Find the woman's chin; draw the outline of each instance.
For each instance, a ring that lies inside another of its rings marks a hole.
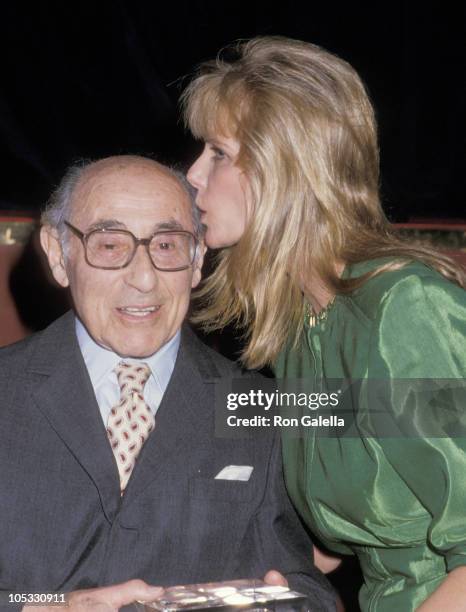
[[[209,249],[221,249],[231,247],[237,244],[241,236],[229,236],[222,233],[218,233],[214,231],[210,231],[208,227],[204,239],[206,244]]]

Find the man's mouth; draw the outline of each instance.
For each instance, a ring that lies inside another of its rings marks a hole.
[[[137,307],[118,307],[117,310],[124,315],[132,316],[137,317],[144,318],[142,317],[147,317],[159,310],[162,307],[159,305],[151,305],[153,306]]]

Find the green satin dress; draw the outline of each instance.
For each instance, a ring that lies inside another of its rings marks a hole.
[[[466,439],[462,437],[433,437],[416,436],[387,438],[383,436],[321,437],[309,428],[302,437],[294,437],[285,427],[282,431],[286,482],[291,496],[307,525],[328,548],[338,553],[357,555],[365,580],[359,598],[362,611],[407,612],[414,610],[438,587],[449,571],[466,563]],[[466,292],[420,263],[413,263],[398,271],[386,272],[367,282],[350,296],[337,296],[325,319],[311,329],[307,324],[300,348],[285,350],[276,363],[277,378],[306,378],[316,383],[327,378],[393,379],[466,378]],[[377,260],[358,264],[344,270],[347,276],[359,276],[382,263]],[[423,408],[420,401],[413,413]],[[354,405],[356,416],[360,406]]]

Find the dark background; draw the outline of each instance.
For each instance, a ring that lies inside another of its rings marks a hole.
[[[355,66],[365,80],[377,110],[380,125],[382,160],[382,190],[385,209],[393,221],[405,221],[413,217],[447,218],[463,217],[464,168],[460,126],[463,120],[465,96],[463,84],[464,15],[452,12],[452,3],[375,2],[371,3],[289,1],[279,9],[264,1],[237,2],[189,0],[159,1],[97,0],[93,2],[6,2],[1,9],[0,41],[1,49],[0,141],[3,173],[0,191],[0,210],[38,210],[68,165],[74,160],[128,152],[153,155],[162,161],[190,162],[196,149],[178,121],[177,100],[186,78],[200,61],[214,57],[220,47],[239,38],[247,38],[259,34],[279,34],[313,41],[342,56]]]
[[[197,146],[179,123],[177,99],[197,63],[215,56],[219,48],[235,40],[262,34],[279,34],[314,42],[345,58],[361,73],[375,104],[380,127],[383,203],[390,220],[402,222],[421,217],[429,219],[466,219],[464,204],[464,114],[465,110],[463,14],[453,12],[452,3],[376,2],[288,2],[277,9],[264,1],[240,2],[185,0],[175,2],[110,0],[6,3],[0,9],[0,147],[2,178],[0,185],[0,211],[32,212],[36,216],[68,165],[79,158],[95,158],[118,153],[147,154],[165,162],[186,165],[194,159]],[[38,266],[37,232],[14,270],[10,283],[20,317],[29,331],[43,327],[68,307],[67,296],[43,280],[45,266]],[[348,611],[357,609],[356,593],[362,580],[356,563],[347,560],[332,579],[341,591]],[[232,357],[239,344],[231,329],[208,341]]]

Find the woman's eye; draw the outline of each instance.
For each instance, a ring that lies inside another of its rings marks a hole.
[[[225,158],[226,156],[225,152],[221,149],[215,146],[212,146],[211,144],[211,150],[213,153],[213,159],[217,160],[221,160]]]

